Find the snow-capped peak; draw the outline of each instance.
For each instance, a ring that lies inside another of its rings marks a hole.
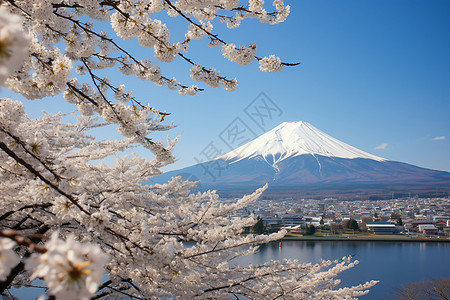
[[[284,122],[250,142],[220,157],[220,159],[231,160],[238,160],[260,156],[267,160],[268,157],[275,164],[287,158],[305,154],[320,155],[330,157],[347,158],[351,159],[356,158],[364,158],[379,161],[385,161],[386,159],[367,153],[340,141],[326,134],[308,123],[303,121],[297,122]]]

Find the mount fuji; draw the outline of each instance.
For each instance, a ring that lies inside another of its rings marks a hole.
[[[330,136],[306,122],[285,122],[255,139],[218,158],[179,170],[168,172],[157,177],[156,182],[167,182],[171,177],[180,175],[189,180],[199,180],[201,189],[215,189],[224,196],[236,196],[250,192],[268,183],[269,187],[264,196],[277,198],[282,197],[336,197],[346,199],[391,197],[391,193],[414,193],[423,195],[438,191],[447,193],[450,189],[450,173],[423,168],[400,162],[393,161],[373,155],[353,147]]]

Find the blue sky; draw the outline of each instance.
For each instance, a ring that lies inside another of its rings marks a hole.
[[[291,67],[274,74],[260,72],[256,61],[244,68],[223,58],[219,48],[208,48],[203,41],[193,42],[188,56],[206,66],[214,66],[229,78],[238,77],[240,87],[234,92],[210,88],[194,97],[180,96],[175,92],[127,77],[111,76],[113,80],[123,81],[136,97],[146,100],[157,108],[173,113],[168,119],[178,125],[169,135],[183,135],[174,153],[180,160],[166,170],[176,169],[194,164],[205,156],[203,151],[212,143],[224,153],[230,150],[220,134],[234,122],[243,123],[257,136],[285,121],[305,121],[334,137],[367,152],[389,159],[405,162],[428,168],[450,171],[450,17],[450,1],[442,0],[374,0],[310,1],[297,0],[285,2],[291,5],[291,14],[284,23],[273,26],[259,23],[254,19],[246,20],[238,29],[228,30],[224,24],[216,22],[214,30],[225,40],[241,46],[257,42],[259,56],[276,54],[286,61],[302,63],[297,67]],[[260,127],[245,112],[262,91],[280,109]],[[178,58],[173,64],[161,63],[163,74],[188,84],[193,83],[189,76],[190,65]],[[70,110],[61,99],[52,99],[29,105],[29,110]],[[170,40],[175,43],[187,26],[178,20]],[[139,58],[153,57],[153,50],[136,48]],[[2,90],[1,94],[10,96],[9,92]],[[135,43],[124,44],[133,48]],[[168,21],[174,20],[164,17]]]
[[[184,133],[176,152],[180,160],[173,168],[194,164],[194,157],[201,158],[201,152],[212,142],[225,152],[229,149],[218,136],[237,116],[259,135],[263,132],[246,116],[244,109],[262,91],[283,111],[282,115],[267,121],[265,129],[269,130],[283,121],[293,121],[304,120],[332,136],[363,150],[376,155],[429,168],[450,171],[450,56],[450,1],[314,1],[290,1],[291,14],[285,23],[272,26],[248,20],[237,29],[222,34],[225,39],[240,45],[257,42],[259,56],[277,53],[284,61],[300,61],[302,66],[289,68],[274,74],[259,72],[257,62],[245,67],[229,63],[220,57],[217,49],[207,49],[208,59],[215,60],[223,74],[232,77],[238,77],[240,85],[238,90],[231,93],[212,88],[196,97],[179,97],[172,94],[166,96],[165,107],[173,113],[173,119],[179,126],[174,132]],[[205,52],[200,50],[198,57],[202,58]],[[223,26],[214,27],[221,33]],[[446,139],[433,140],[438,136]]]

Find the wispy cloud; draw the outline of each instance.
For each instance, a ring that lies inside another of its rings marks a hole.
[[[376,149],[384,149],[389,145],[385,143],[384,143],[376,147],[374,148]]]
[[[435,137],[431,140],[444,140],[447,138],[444,136],[437,136],[439,137]]]

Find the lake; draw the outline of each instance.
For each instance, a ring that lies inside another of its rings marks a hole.
[[[280,248],[278,242],[273,242],[261,247],[258,253],[246,259],[254,264],[260,264],[270,260],[286,259],[297,259],[302,262],[309,262],[316,263],[323,259],[332,260],[355,254],[354,259],[361,261],[357,266],[338,275],[344,286],[355,285],[371,280],[381,280],[378,284],[372,288],[369,294],[360,298],[366,300],[394,299],[392,296],[396,289],[409,282],[423,281],[435,278],[450,278],[450,243],[421,242],[347,241],[282,241]]]
[[[272,259],[276,260],[285,258],[292,259],[297,259],[302,262],[318,263],[321,259],[332,260],[355,254],[354,259],[361,261],[355,267],[340,274],[338,278],[342,280],[342,286],[356,285],[371,280],[381,280],[378,284],[371,289],[370,293],[360,298],[364,300],[394,299],[391,295],[395,293],[395,289],[409,282],[429,280],[435,278],[450,278],[450,243],[420,242],[348,241],[281,241],[283,246],[279,247],[279,242],[274,242],[261,246],[259,253],[248,257],[241,258],[241,263],[261,264]],[[13,290],[20,299],[34,299],[43,292],[26,289]]]

